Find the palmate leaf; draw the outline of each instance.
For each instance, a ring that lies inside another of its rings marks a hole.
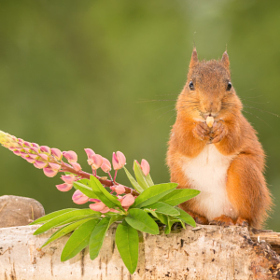
[[[124,222],[118,225],[115,236],[115,239],[118,250],[125,265],[132,275],[135,271],[137,266],[138,258],[138,251],[139,239],[137,230],[133,228],[124,221]]]
[[[62,252],[61,257],[61,261],[65,261],[70,259],[74,257],[75,256],[89,244],[91,234],[95,227],[98,223],[100,219],[92,219],[88,221],[79,226],[70,237],[67,242]]]
[[[174,191],[166,195],[159,200],[170,205],[175,206],[184,202],[196,196],[200,193],[200,191],[192,189],[175,189]]]
[[[142,193],[144,190],[134,178],[130,173],[124,166],[123,169],[124,169],[126,174],[134,189],[140,193]]]
[[[57,226],[64,225],[74,221],[80,220],[86,218],[93,217],[97,218],[101,216],[100,212],[96,212],[90,209],[77,209],[79,210],[75,210],[59,215],[48,221],[34,232],[33,234],[35,235],[40,234],[48,230]]]
[[[142,208],[142,207],[150,205],[158,201],[163,197],[174,190],[177,186],[179,184],[173,183],[166,183],[164,184],[160,184],[150,187],[144,191],[135,199],[135,204],[134,202],[133,207]]]
[[[30,225],[41,224],[39,223],[44,223],[52,219],[57,216],[59,216],[65,213],[72,212],[70,211],[78,210],[78,208],[66,208],[68,209],[64,209],[50,213],[50,214],[43,216],[37,219],[31,223],[30,224]]]
[[[157,223],[144,211],[140,209],[134,208],[133,208],[128,211],[129,215],[125,218],[125,221],[132,227],[137,230],[145,232],[152,234],[159,234],[159,229]]]
[[[84,219],[74,222],[63,227],[58,230],[53,234],[51,236],[41,247],[42,248],[49,244],[50,243],[63,236],[73,231],[82,224],[94,218],[87,218],[85,219]]]

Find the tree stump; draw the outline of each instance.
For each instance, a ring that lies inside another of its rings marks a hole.
[[[63,237],[40,250],[38,249],[54,231],[37,236],[32,235],[39,225],[33,225],[0,229],[0,279],[35,280],[47,280],[52,279],[67,280],[90,279],[95,280],[108,279],[112,280],[127,279],[135,280],[146,279],[216,279],[230,279],[280,279],[280,259],[278,254],[280,246],[280,234],[270,231],[258,231],[235,226],[226,227],[214,226],[199,226],[195,228],[187,227],[187,229],[176,233],[156,235],[144,234],[139,249],[139,262],[135,273],[131,276],[123,264],[115,244],[114,238],[116,229],[114,225],[109,229],[99,256],[91,262],[87,248],[73,259],[62,263],[59,258],[67,238]]]

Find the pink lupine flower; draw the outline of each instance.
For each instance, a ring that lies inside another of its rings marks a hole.
[[[140,165],[143,172],[146,177],[149,173],[150,171],[150,166],[148,162],[149,161],[147,161],[144,159],[142,159],[141,164],[142,165]]]
[[[104,203],[100,201],[101,202],[97,202],[93,204],[91,204],[89,205],[90,209],[95,210],[93,211],[98,211],[98,212],[103,210],[107,207],[108,208]]]
[[[106,206],[104,209],[99,211],[99,212],[104,214],[105,213],[109,212],[110,210],[110,208]]]
[[[57,175],[58,171],[56,171],[49,167],[45,167],[47,168],[43,168],[43,170],[44,174],[48,177],[53,177]]]
[[[119,151],[115,152],[117,153],[114,152],[112,158],[112,162],[114,170],[118,170],[122,168],[123,168],[126,163],[126,159],[123,153]]]
[[[66,192],[72,189],[73,185],[71,184],[64,183],[62,184],[56,185],[56,187],[59,191],[64,192]]]
[[[92,163],[90,164],[93,170],[96,170],[102,166],[103,162],[103,157],[101,155],[97,154],[96,154],[92,156]]]
[[[123,197],[121,201],[121,205],[125,208],[127,208],[131,206],[134,202],[135,201],[135,197],[131,194],[127,194],[124,196]]]
[[[61,165],[56,163],[49,162],[49,164],[50,168],[54,170],[55,171],[59,171],[61,169]]]
[[[76,190],[73,195],[72,198],[73,202],[77,204],[84,204],[89,201],[89,197],[88,197],[79,190]]]
[[[51,153],[51,149],[47,146],[40,146],[40,151],[43,152],[50,154]]]
[[[75,162],[72,162],[71,164],[75,171],[80,171],[82,169],[79,163]]]
[[[118,195],[125,193],[125,187],[122,185],[118,185],[114,187],[114,190],[117,194]]]
[[[65,183],[69,184],[73,184],[73,182],[74,182],[76,178],[75,175],[71,174],[66,174],[68,175],[63,175],[60,177]]]
[[[61,160],[63,155],[61,151],[59,149],[55,148],[51,148],[51,153],[55,158],[56,159],[60,161]]]
[[[106,173],[110,172],[111,170],[111,164],[108,159],[104,158],[103,157],[103,162],[101,166],[101,169]]]
[[[87,155],[88,159],[88,164],[91,165],[93,163],[92,158],[95,154],[95,153],[92,149],[88,148],[84,149]]]
[[[90,198],[89,201],[92,202],[101,202],[101,200],[97,199]]]
[[[25,160],[30,163],[33,164],[35,161],[35,159],[33,159],[30,157],[26,157]]]
[[[77,162],[78,158],[76,153],[73,151],[64,151],[63,154],[63,156],[67,159],[69,163]]]

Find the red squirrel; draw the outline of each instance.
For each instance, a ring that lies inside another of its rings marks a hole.
[[[178,188],[192,188],[202,191],[198,196],[180,205],[181,208],[187,212],[200,224],[232,225],[249,226],[260,228],[267,217],[267,212],[272,206],[271,196],[264,177],[265,155],[262,147],[256,135],[256,131],[242,114],[242,104],[231,83],[228,53],[224,52],[221,60],[199,61],[195,48],[192,53],[186,84],[178,98],[176,107],[177,113],[176,121],[172,128],[167,155],[167,162],[171,175],[171,181],[178,183]],[[206,123],[207,118],[211,119],[210,123]]]

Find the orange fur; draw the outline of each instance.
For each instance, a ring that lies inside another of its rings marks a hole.
[[[179,183],[179,188],[195,188],[195,182],[191,182],[183,167],[186,161],[194,159],[200,155],[207,145],[214,145],[220,154],[231,159],[226,175],[225,182],[226,193],[232,213],[232,217],[223,214],[219,217],[215,217],[211,223],[227,225],[233,224],[240,225],[249,225],[257,228],[261,227],[272,204],[270,194],[263,175],[264,170],[265,158],[264,152],[253,128],[242,114],[242,104],[233,87],[228,89],[230,80],[229,61],[227,53],[223,54],[222,60],[198,61],[195,48],[191,58],[187,82],[177,100],[177,118],[171,132],[167,157],[167,163],[170,169],[171,181]],[[199,196],[182,204],[181,208],[188,212],[199,222],[206,223],[207,210],[200,208]],[[207,127],[205,120],[208,115],[215,117],[215,121],[212,128]],[[193,83],[193,89],[189,83]]]

